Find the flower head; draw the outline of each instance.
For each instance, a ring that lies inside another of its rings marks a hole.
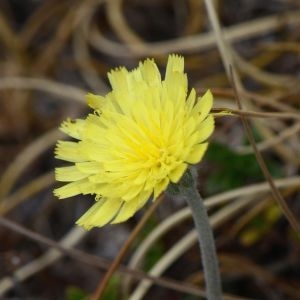
[[[108,76],[113,90],[104,97],[90,94],[86,95],[88,104],[94,111],[93,115],[89,114],[86,119],[68,120],[62,124],[61,130],[78,141],[58,141],[56,149],[56,158],[71,162],[70,166],[56,168],[56,180],[68,183],[54,191],[59,198],[65,198],[80,194],[94,194],[96,202],[76,223],[88,229],[95,226],[102,226],[108,223],[117,223],[125,221],[144,205],[151,196],[154,200],[165,190],[170,182],[177,183],[189,165],[198,163],[202,158],[207,148],[207,139],[214,130],[214,120],[210,111],[212,107],[213,97],[209,91],[201,98],[196,98],[196,93],[193,88],[188,95],[188,87],[187,76],[184,72],[184,58],[176,55],[169,55],[164,81],[161,78],[160,73],[154,61],[149,59],[139,64],[138,68],[132,71],[122,68],[111,71]]]

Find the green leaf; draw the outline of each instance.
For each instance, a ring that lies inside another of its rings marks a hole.
[[[83,290],[77,287],[73,286],[68,286],[65,292],[66,293],[66,297],[64,297],[68,300],[87,300],[88,298],[88,294]]]
[[[121,280],[120,276],[116,274],[111,277],[105,290],[105,292],[102,298],[100,299],[105,300],[118,300],[120,299],[119,288]]]
[[[234,151],[225,145],[213,143],[210,146],[206,155],[206,160],[210,162],[213,167],[213,169],[208,177],[206,188],[206,192],[210,194],[219,192],[242,186],[242,185],[253,182],[262,181],[264,177],[258,164],[254,154],[250,154],[242,155]],[[275,177],[281,176],[282,174],[279,163],[269,157],[265,158],[268,168],[271,174]]]

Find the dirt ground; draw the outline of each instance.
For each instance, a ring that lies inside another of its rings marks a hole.
[[[54,180],[54,168],[64,164],[53,157],[56,141],[65,137],[57,128],[67,118],[85,117],[89,110],[85,102],[87,92],[104,95],[111,90],[106,75],[110,69],[122,66],[133,69],[145,58],[154,58],[164,75],[168,53],[183,54],[190,88],[194,87],[200,96],[209,88],[214,96],[214,111],[231,110],[231,115],[216,118],[216,129],[210,140],[210,147],[198,168],[199,178],[199,190],[209,207],[209,213],[213,226],[218,253],[225,299],[292,300],[300,299],[300,112],[300,2],[295,0],[234,0],[213,1],[216,18],[207,13],[207,2],[198,0],[158,0],[148,1],[126,0],[43,0],[1,0],[0,5],[0,299],[61,299],[74,300],[89,299],[124,243],[128,244],[128,249],[107,287],[102,300],[138,299],[189,300],[200,299],[204,289],[203,271],[197,243],[193,233],[194,226],[190,214],[185,213],[186,204],[182,197],[166,195],[142,229],[136,232],[132,242],[127,239],[150,207],[150,203],[127,222],[84,231],[74,223],[93,202],[93,196],[79,196],[59,201],[53,194],[53,189],[61,185]],[[153,275],[152,284],[147,287],[140,286],[147,275]],[[244,128],[245,119],[251,131]],[[223,29],[218,33],[218,23]]]

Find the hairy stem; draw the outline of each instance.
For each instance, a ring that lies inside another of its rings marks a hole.
[[[196,229],[198,233],[198,239],[200,246],[202,261],[203,266],[206,285],[206,292],[208,300],[218,300],[222,299],[222,292],[220,276],[216,251],[212,229],[209,223],[209,219],[202,199],[196,187],[195,179],[191,175],[188,171],[189,174],[184,176],[179,184],[179,190],[181,194],[185,197],[188,204],[192,212],[193,217]]]

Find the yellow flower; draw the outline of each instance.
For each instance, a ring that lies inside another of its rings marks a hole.
[[[196,164],[201,160],[207,148],[207,139],[214,130],[214,120],[210,111],[212,107],[213,97],[209,90],[202,98],[197,98],[193,88],[187,96],[188,88],[187,76],[184,72],[184,58],[176,55],[170,55],[167,64],[165,79],[161,80],[160,73],[154,61],[149,59],[139,64],[138,68],[132,71],[122,68],[111,71],[108,76],[113,90],[104,97],[88,93],[87,98],[89,106],[94,110],[94,114],[89,114],[86,119],[68,120],[62,124],[61,130],[78,141],[59,141],[56,150],[56,158],[71,162],[71,166],[56,168],[56,180],[69,183],[55,190],[55,195],[62,199],[80,194],[94,194],[96,202],[76,223],[88,229],[97,226],[102,226],[108,223],[117,223],[125,221],[144,205],[150,197],[154,200],[165,190],[170,182],[177,183],[190,164]]]

